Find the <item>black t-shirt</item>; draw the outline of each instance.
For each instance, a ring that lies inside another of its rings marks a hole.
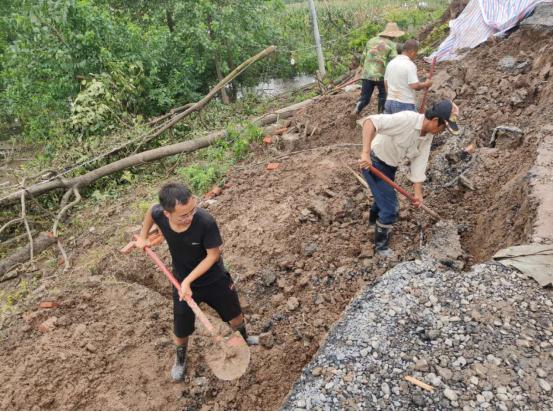
[[[209,249],[221,246],[223,242],[215,219],[204,209],[198,208],[193,217],[192,223],[186,231],[179,233],[174,231],[170,226],[168,218],[164,215],[162,206],[158,204],[152,208],[152,217],[154,221],[160,229],[168,244],[171,254],[173,262],[173,269],[175,277],[181,282],[207,255],[206,249]],[[225,276],[225,269],[221,257],[207,272],[194,281],[190,286],[195,287],[206,286],[220,279]]]

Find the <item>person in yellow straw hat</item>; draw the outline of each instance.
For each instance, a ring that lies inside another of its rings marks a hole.
[[[378,88],[379,93],[378,100],[378,113],[383,113],[386,100],[386,92],[384,82],[385,69],[389,61],[397,56],[397,46],[393,39],[401,37],[405,34],[398,26],[395,22],[388,22],[384,30],[375,37],[371,38],[367,43],[364,53],[364,59],[363,68],[361,76],[362,82],[362,88],[361,95],[352,113],[353,116],[358,116],[369,102],[375,87]]]

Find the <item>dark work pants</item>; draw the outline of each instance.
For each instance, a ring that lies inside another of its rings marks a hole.
[[[380,178],[369,171],[363,168],[363,174],[368,184],[373,195],[373,203],[371,207],[371,212],[376,214],[380,223],[384,225],[389,225],[393,224],[397,221],[399,214],[399,204],[395,190]],[[371,152],[371,161],[373,166],[380,171],[391,180],[394,181],[397,168],[390,166],[383,162]]]
[[[356,108],[357,113],[360,113],[369,103],[375,87],[378,88],[378,113],[383,113],[386,100],[386,92],[384,84],[384,79],[379,81],[363,79],[362,82],[362,88],[360,97],[357,103]]]

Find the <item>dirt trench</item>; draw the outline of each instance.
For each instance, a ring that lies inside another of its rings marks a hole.
[[[354,163],[359,156],[360,130],[352,128],[347,116],[359,93],[355,92],[323,98],[291,120],[299,136],[290,136],[275,147],[258,148],[253,159],[238,166],[229,173],[227,187],[208,209],[218,219],[225,242],[224,260],[236,282],[252,333],[263,333],[265,345],[252,348],[252,362],[245,376],[234,382],[221,382],[213,376],[200,357],[211,345],[200,327],[191,341],[186,381],[181,385],[169,382],[168,372],[172,362],[170,288],[164,278],[143,255],[122,256],[116,251],[129,237],[128,228],[139,223],[123,203],[107,205],[89,218],[95,227],[74,240],[75,269],[43,285],[23,313],[8,320],[0,332],[3,350],[0,354],[0,409],[278,409],[292,386],[352,297],[396,262],[418,258],[421,226],[426,242],[432,234],[433,222],[401,201],[401,217],[394,229],[392,245],[397,257],[389,263],[375,260],[367,226],[369,202],[367,194],[341,162]],[[436,77],[436,91],[431,98],[449,96],[460,105],[465,130],[460,138],[436,137],[430,162],[425,201],[447,219],[453,220],[461,237],[464,265],[489,259],[497,249],[527,241],[533,229],[535,203],[529,195],[529,175],[542,127],[551,117],[553,89],[547,82],[552,71],[552,41],[539,33],[519,30],[502,42],[480,46],[460,62],[439,65]],[[490,148],[489,141],[494,127],[506,124],[523,129],[523,145],[511,148]],[[527,64],[521,69],[502,68],[501,59],[508,55]],[[474,192],[452,182],[461,172],[475,184]],[[57,299],[62,306],[54,309],[37,309],[37,302],[46,298]],[[129,202],[153,193],[157,187],[144,187],[129,195]],[[469,156],[462,150],[472,142],[478,150]],[[264,169],[269,161],[281,163],[274,172]],[[399,183],[408,185],[405,173],[400,172]],[[164,246],[159,251],[169,261]]]

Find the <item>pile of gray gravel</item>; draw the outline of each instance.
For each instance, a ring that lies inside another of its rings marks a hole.
[[[349,409],[387,410],[422,409],[459,409],[470,410],[553,409],[553,293],[551,289],[542,289],[535,282],[521,278],[517,273],[498,264],[489,263],[476,266],[469,272],[452,271],[434,261],[405,262],[384,274],[376,285],[369,286],[348,306],[342,318],[329,333],[327,339],[292,389],[283,406],[285,410],[300,409],[330,410]],[[420,388],[404,379],[408,374],[433,387],[432,392]]]

